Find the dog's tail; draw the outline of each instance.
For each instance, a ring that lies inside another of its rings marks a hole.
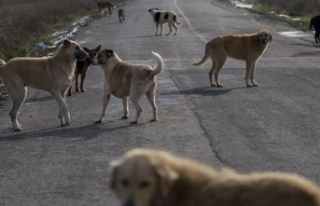
[[[0,59],[0,75],[1,77],[2,70],[2,66],[6,64],[6,62],[4,60]]]
[[[175,14],[173,17],[174,22],[178,25],[181,26],[182,24],[182,22],[178,22],[177,17]]]
[[[309,26],[309,31],[311,31],[313,26],[313,17],[310,21]]]
[[[210,57],[209,52],[209,43],[207,43],[205,48],[205,52],[204,56],[201,61],[197,63],[193,63],[193,65],[198,66],[202,64]]]
[[[152,51],[152,54],[156,57],[158,65],[156,69],[151,71],[150,76],[152,77],[160,73],[161,73],[161,72],[163,69],[163,60],[161,56],[157,53]]]

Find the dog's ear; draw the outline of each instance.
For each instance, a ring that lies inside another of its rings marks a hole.
[[[107,58],[109,58],[113,56],[113,50],[107,50],[109,49],[105,50],[105,51]]]
[[[100,45],[96,47],[95,50],[97,52],[99,52],[101,48],[101,45]]]
[[[89,52],[91,50],[86,47],[83,47],[83,50],[87,52],[88,54]]]
[[[160,187],[160,191],[163,197],[165,197],[169,194],[171,187],[173,184],[179,177],[178,173],[162,164],[163,165],[155,164],[156,172],[159,178],[159,182],[158,183]]]
[[[110,188],[113,190],[115,190],[116,186],[117,176],[118,170],[120,163],[119,161],[112,161],[110,164],[110,170],[109,168],[110,178]]]
[[[65,39],[63,40],[63,44],[65,47],[69,47],[71,44],[71,43],[69,39]]]

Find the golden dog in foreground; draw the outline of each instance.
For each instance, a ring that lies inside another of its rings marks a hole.
[[[118,160],[111,163],[111,188],[117,195],[123,206],[320,206],[320,190],[318,186],[297,175],[285,173],[259,173],[241,174],[228,170],[217,171],[212,168],[187,159],[177,157],[165,152],[145,149],[135,149],[128,152]]]
[[[0,76],[2,76],[4,86],[13,103],[12,109],[9,114],[11,118],[12,124],[15,131],[21,131],[22,129],[20,124],[17,119],[18,112],[27,95],[27,86],[38,89],[50,92],[53,98],[57,101],[59,108],[58,119],[59,117],[62,126],[68,126],[71,122],[69,110],[65,100],[65,94],[72,82],[74,76],[74,72],[77,59],[85,59],[88,55],[77,42],[66,39],[59,47],[54,56],[50,57],[43,57],[39,58],[33,57],[20,57],[11,59],[6,64],[2,59],[0,63]]]
[[[197,66],[202,64],[210,57],[212,61],[212,67],[209,73],[209,79],[212,86],[223,87],[223,85],[219,83],[219,73],[226,61],[227,57],[246,61],[246,66],[245,79],[247,87],[258,86],[258,85],[254,80],[255,65],[256,63],[265,51],[269,44],[272,40],[272,35],[268,30],[263,30],[257,33],[238,35],[230,35],[220,36],[215,38],[206,44],[205,50],[205,54],[203,58],[200,62],[192,64]],[[248,83],[249,77],[252,84]],[[212,78],[214,74],[214,83]]]

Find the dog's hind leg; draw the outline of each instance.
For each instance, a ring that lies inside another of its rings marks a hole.
[[[158,36],[159,24],[156,24],[156,32],[155,36]]]
[[[151,122],[156,121],[158,121],[158,114],[157,107],[155,101],[155,86],[156,88],[155,84],[152,89],[146,92],[146,96],[149,102],[152,107],[153,113],[153,119],[152,117]]]
[[[81,74],[80,89],[81,92],[85,92],[86,90],[84,88],[84,81],[86,76],[87,70],[83,71]]]
[[[27,88],[22,85],[19,86],[15,85],[14,84],[15,88],[13,88],[7,87],[6,89],[8,94],[11,98],[13,103],[12,108],[9,114],[9,115],[11,119],[14,131],[21,131],[22,129],[21,125],[18,121],[17,119],[19,110],[26,97],[27,92]]]
[[[136,110],[136,116],[134,120],[129,123],[133,124],[137,124],[139,121],[142,110],[141,106],[139,105],[139,101],[144,93],[143,88],[139,87],[135,85],[132,85],[130,89],[130,98]]]
[[[215,67],[216,68],[212,71],[214,75],[215,84],[212,84],[212,86],[223,87],[223,85],[219,83],[219,74],[225,62],[226,62],[227,56],[223,54],[220,55],[213,58],[215,59],[212,59],[213,64]]]
[[[124,97],[123,99],[122,97],[123,105],[123,117],[122,115],[121,119],[128,119],[129,115],[128,101],[128,97]]]
[[[163,24],[160,24],[160,35],[159,33],[160,37],[163,33]]]
[[[56,91],[52,91],[49,93],[51,93],[53,97],[57,102],[59,107],[59,111],[58,118],[60,119],[61,127],[67,126],[70,125],[71,121],[69,110],[64,98],[63,93],[63,92]],[[65,94],[65,89],[64,91]]]
[[[169,36],[172,31],[172,22],[168,22],[169,32],[165,35]]]
[[[177,35],[178,28],[174,22],[173,24],[174,29],[175,27],[175,34],[173,35]]]

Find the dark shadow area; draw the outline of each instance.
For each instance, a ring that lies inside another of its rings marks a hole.
[[[319,51],[314,51],[312,52],[300,52],[293,55],[290,57],[306,57],[310,56],[313,57],[311,56],[315,57],[319,56],[320,51],[319,53]]]
[[[128,39],[141,38],[145,38],[158,37],[154,35],[146,35],[144,36],[138,36],[126,37],[122,39]]]
[[[165,92],[158,94],[161,95],[177,95],[181,94],[186,95],[192,95],[209,96],[217,96],[222,95],[234,90],[238,89],[247,88],[245,87],[239,87],[228,89],[213,87],[198,87],[200,88],[196,88],[185,90],[176,91],[170,92]]]
[[[32,98],[26,99],[24,103],[39,102],[43,102],[51,100],[53,100],[53,97],[51,96],[44,96],[46,97],[42,97]]]
[[[48,137],[57,136],[57,138],[74,138],[78,140],[87,140],[95,138],[101,133],[110,132],[123,129],[132,126],[139,126],[145,124],[143,123],[135,125],[132,125],[128,122],[123,123],[123,125],[113,127],[110,125],[106,125],[110,123],[110,122],[99,124],[95,124],[93,123],[88,125],[76,127],[61,127],[42,130],[38,131],[26,132],[16,132],[12,131],[12,128],[3,130],[2,132],[6,133],[8,135],[0,137],[0,142],[7,141],[16,141],[23,140],[31,138],[37,138],[41,137],[45,138]],[[9,135],[8,132],[12,132]]]

